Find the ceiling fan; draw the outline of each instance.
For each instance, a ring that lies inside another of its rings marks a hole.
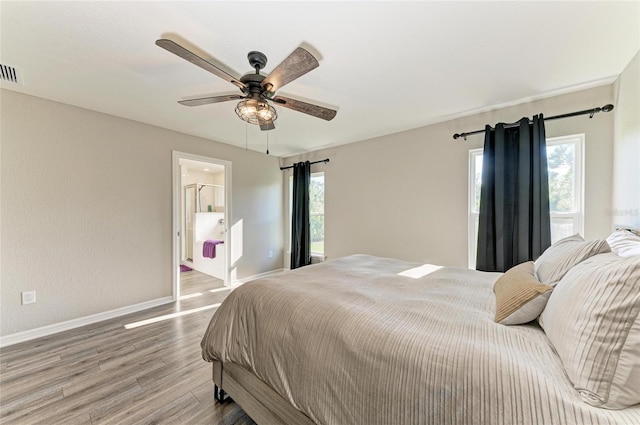
[[[240,78],[235,77],[175,42],[167,39],[157,39],[156,45],[237,86],[243,94],[230,94],[179,101],[178,103],[187,106],[196,106],[235,100],[240,100],[235,109],[236,114],[244,121],[260,126],[261,130],[267,131],[275,128],[274,122],[277,118],[277,113],[271,103],[329,121],[335,117],[337,111],[316,105],[282,96],[274,96],[278,89],[319,66],[318,62],[314,56],[305,49],[298,47],[286,58],[267,76],[260,74],[260,70],[266,66],[267,58],[263,53],[255,51],[249,52],[248,59],[255,72],[246,74]]]

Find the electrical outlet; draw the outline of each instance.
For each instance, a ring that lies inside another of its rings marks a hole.
[[[268,251],[268,256],[269,258],[273,258],[273,251],[271,250]]]
[[[34,290],[30,291],[26,291],[21,293],[22,297],[22,304],[24,305],[34,303],[36,302],[36,292],[37,291]]]

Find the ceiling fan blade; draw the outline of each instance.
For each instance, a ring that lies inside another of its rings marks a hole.
[[[198,106],[203,105],[223,102],[227,101],[244,99],[244,96],[238,95],[221,95],[223,96],[218,96],[201,98],[193,99],[178,101],[179,104],[186,106]]]
[[[271,94],[275,93],[278,89],[319,66],[319,64],[315,57],[305,49],[299,47],[286,58],[262,81],[261,85],[267,92]]]
[[[237,78],[231,75],[209,62],[171,40],[165,39],[158,39],[155,43],[160,47],[186,60],[235,85],[241,89],[245,89],[246,85],[238,80]]]
[[[276,104],[283,107],[308,114],[328,121],[332,120],[336,115],[338,111],[293,99],[280,96],[276,96],[271,100]]]

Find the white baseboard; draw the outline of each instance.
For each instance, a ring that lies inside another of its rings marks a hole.
[[[282,268],[266,272],[251,276],[239,279],[236,279],[232,281],[231,286],[235,286],[243,284],[250,281],[265,277],[279,273],[283,272],[285,270]]]
[[[65,331],[102,321],[133,313],[168,303],[173,302],[173,297],[165,297],[104,312],[67,321],[4,336],[0,336],[0,347],[4,347]]]

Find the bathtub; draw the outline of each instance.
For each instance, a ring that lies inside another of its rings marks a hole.
[[[211,213],[195,213],[194,222],[194,227],[193,268],[198,271],[223,280],[225,279],[226,252],[226,248],[225,244],[216,245],[216,254],[215,258],[203,257],[203,247],[205,240],[211,239],[224,241],[226,236],[224,220],[224,213],[213,212]]]

